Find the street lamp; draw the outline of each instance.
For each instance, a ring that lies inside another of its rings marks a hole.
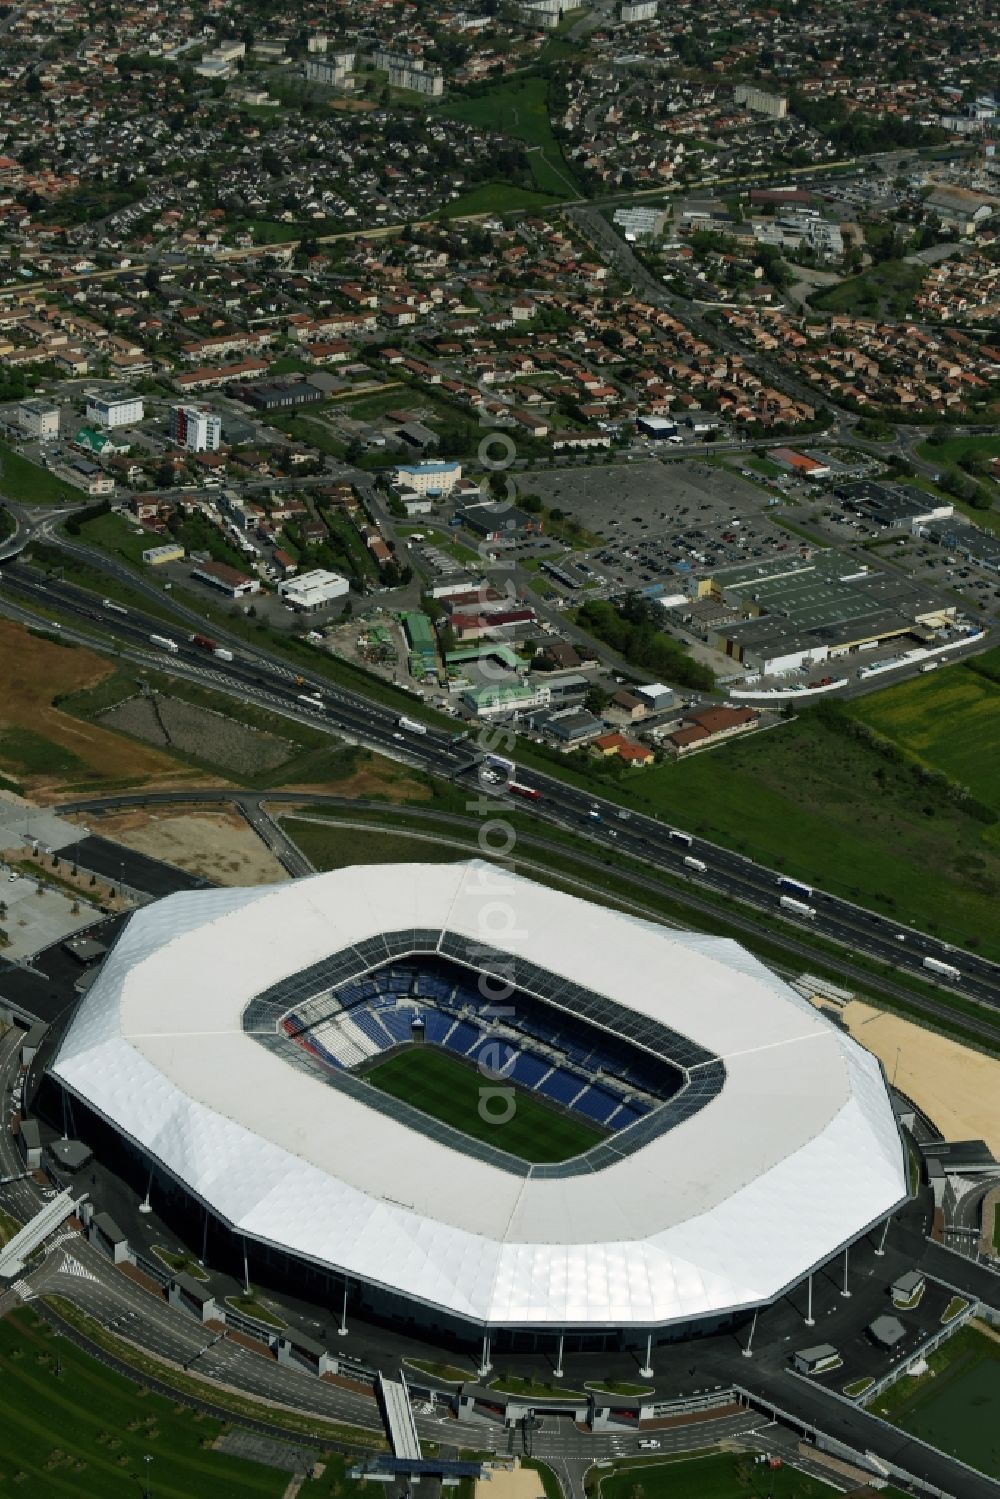
[[[143,1494],[143,1499],[151,1499],[151,1491],[149,1485],[149,1476],[150,1466],[153,1459],[151,1454],[144,1454],[143,1459],[145,1467],[144,1473]]]

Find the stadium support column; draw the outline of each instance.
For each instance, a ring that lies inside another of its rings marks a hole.
[[[244,1294],[248,1299],[250,1295],[250,1286],[248,1268],[248,1257],[245,1236],[242,1241],[243,1247],[244,1279]]]
[[[813,1276],[811,1272],[808,1277],[807,1308],[807,1313],[804,1324],[811,1327],[815,1325],[815,1320],[813,1317],[813,1309],[812,1305],[813,1299]]]
[[[338,1329],[338,1336],[342,1337],[348,1335],[348,1329],[346,1321],[349,1282],[345,1276],[343,1291],[341,1323]]]
[[[490,1340],[488,1330],[485,1330],[483,1336],[482,1353],[478,1376],[483,1379],[489,1374],[493,1367],[490,1358]]]
[[[641,1377],[649,1379],[653,1377],[653,1370],[651,1364],[652,1333],[647,1334],[646,1354],[644,1366],[639,1371]]]
[[[557,1365],[553,1372],[553,1378],[562,1379],[564,1375],[563,1364],[564,1333],[561,1332],[558,1340],[558,1348]]]
[[[144,1201],[138,1206],[138,1212],[144,1215],[148,1215],[151,1211],[151,1206],[150,1199],[153,1176],[153,1168],[151,1164]]]
[[[851,1292],[848,1286],[849,1256],[849,1248],[845,1248],[844,1255],[844,1283],[840,1295],[844,1298],[850,1298]]]
[[[883,1257],[885,1252],[885,1243],[892,1214],[885,1221],[882,1236],[878,1247],[874,1252],[877,1257]]]
[[[748,1358],[752,1357],[752,1342],[755,1330],[758,1313],[758,1309],[755,1308],[749,1336],[747,1344],[745,1348],[741,1350],[744,1357]]]

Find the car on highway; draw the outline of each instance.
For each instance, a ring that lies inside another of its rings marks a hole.
[[[659,1450],[661,1445],[660,1440],[650,1438],[640,1439],[638,1443],[638,1449],[642,1451]]]

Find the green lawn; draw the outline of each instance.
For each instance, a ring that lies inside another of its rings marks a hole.
[[[529,150],[529,159],[536,189],[561,199],[578,195],[579,189],[563,157],[552,130],[548,106],[548,87],[545,80],[538,77],[519,78],[513,77],[479,94],[451,97],[443,108],[442,113],[470,124],[502,133],[524,143]]]
[[[757,1496],[761,1499],[827,1499],[831,1492],[827,1485],[790,1467],[771,1470],[764,1464],[754,1464],[753,1454],[726,1453],[695,1457],[656,1458],[626,1465],[599,1481],[599,1499],[679,1499],[742,1499]]]
[[[57,478],[46,469],[17,454],[7,443],[0,442],[0,495],[12,500],[28,504],[83,505],[87,503],[86,496],[78,489]]]
[[[318,232],[314,226],[283,223],[266,220],[246,220],[227,226],[227,233],[236,234],[245,232],[251,235],[255,244],[262,245],[275,245],[287,243]]]
[[[359,864],[451,862],[479,857],[472,834],[455,829],[442,835],[458,840],[468,838],[469,846],[466,850],[447,844],[390,832],[374,834],[367,828],[353,828],[308,821],[293,817],[281,817],[281,825],[317,870],[330,870]]]
[[[981,455],[990,458],[1000,455],[1000,437],[983,435],[954,436],[941,443],[922,442],[917,449],[918,456],[928,462],[938,465],[942,468],[958,464],[964,459],[974,455]]]
[[[499,214],[542,207],[551,201],[550,195],[502,182],[492,182],[479,185],[446,205],[443,211],[446,217],[467,216],[494,213]]]
[[[992,1476],[1000,1472],[1000,1428],[993,1417],[1000,1404],[1000,1344],[968,1324],[928,1359],[929,1372],[917,1378],[905,1376],[869,1407],[873,1414],[884,1414],[900,1428]]]
[[[144,1455],[152,1456],[149,1475],[152,1491],[163,1499],[195,1499],[202,1495],[217,1499],[279,1499],[287,1484],[287,1475],[211,1450],[221,1426],[143,1390],[109,1370],[63,1338],[59,1338],[31,1312],[19,1310],[0,1323],[0,1367],[4,1396],[4,1419],[0,1427],[0,1487],[36,1499],[86,1494],[100,1495],[102,1499],[136,1499],[145,1472]],[[58,1359],[62,1373],[54,1373]]]
[[[926,267],[899,260],[887,260],[838,284],[813,293],[809,299],[811,306],[817,310],[861,316],[905,315],[912,306],[913,298],[927,274]]]
[[[580,1154],[604,1138],[604,1133],[584,1121],[551,1108],[520,1088],[514,1088],[516,1109],[512,1117],[503,1125],[496,1121],[502,1100],[486,1103],[486,1113],[493,1112],[493,1120],[480,1114],[484,1088],[498,1085],[473,1067],[437,1049],[413,1047],[372,1068],[365,1079],[379,1089],[468,1134],[533,1163],[563,1161]]]
[[[144,551],[166,540],[143,529],[118,515],[111,513],[98,516],[84,523],[80,529],[79,541],[83,544],[98,548],[140,569],[148,569],[141,558]]]

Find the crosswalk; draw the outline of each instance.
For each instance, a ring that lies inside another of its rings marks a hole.
[[[70,1254],[64,1252],[63,1261],[59,1273],[63,1273],[92,1282],[97,1283],[99,1278]]]

